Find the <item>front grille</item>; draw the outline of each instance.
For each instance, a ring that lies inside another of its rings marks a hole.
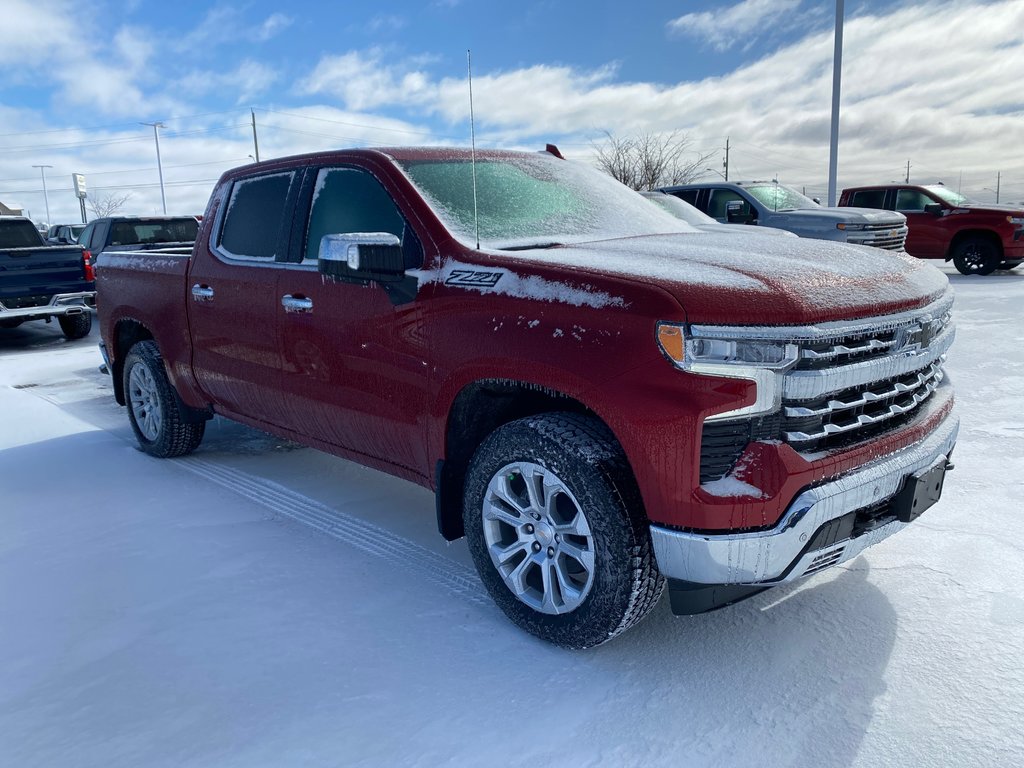
[[[862,440],[865,436],[891,430],[912,418],[913,412],[931,396],[944,377],[940,362],[936,361],[920,370],[892,379],[875,382],[865,387],[856,387],[813,401],[784,401],[783,411],[782,438],[799,450],[819,450],[840,447]]]
[[[848,242],[854,244],[867,245],[890,250],[903,250],[908,230],[906,226],[876,225],[868,225],[862,230],[851,231],[848,235]]]
[[[848,323],[833,323],[801,328],[750,329],[750,338],[763,338],[795,344],[799,351],[797,361],[782,377],[782,412],[753,418],[706,420],[702,436],[700,477],[702,484],[727,476],[751,441],[781,440],[804,454],[848,448],[896,430],[911,421],[925,402],[929,401],[945,377],[942,366],[954,335],[950,311],[953,299],[949,296],[920,311]]]

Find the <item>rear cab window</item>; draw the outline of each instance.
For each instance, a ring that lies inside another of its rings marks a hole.
[[[860,190],[852,193],[850,204],[852,207],[856,207],[880,209],[884,208],[885,190]]]

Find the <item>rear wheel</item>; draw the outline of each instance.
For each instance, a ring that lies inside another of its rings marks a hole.
[[[953,254],[953,262],[958,271],[965,275],[987,275],[993,272],[999,266],[1001,259],[1000,248],[993,241],[983,237],[969,237],[958,244],[955,248]]]
[[[464,523],[470,549],[480,576],[495,602],[516,625],[537,636],[565,648],[587,648],[606,642],[639,622],[656,604],[665,586],[654,561],[648,527],[636,487],[622,452],[609,430],[597,420],[568,412],[527,417],[499,428],[482,443],[471,462],[466,482]]]
[[[130,422],[140,447],[148,454],[162,458],[176,457],[190,453],[201,443],[205,429],[205,421],[189,419],[190,415],[180,403],[166,375],[159,349],[154,341],[146,340],[135,344],[126,357],[123,374],[123,381]]]
[[[70,340],[74,340],[82,338],[88,335],[91,330],[92,324],[92,317],[90,312],[82,312],[82,313],[71,315],[62,315],[58,317],[58,323],[65,337]]]

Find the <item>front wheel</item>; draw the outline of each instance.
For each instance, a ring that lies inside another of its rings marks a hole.
[[[655,606],[665,586],[655,564],[648,527],[638,493],[620,446],[607,428],[593,418],[567,413],[552,413],[522,419],[500,427],[482,443],[473,458],[466,479],[464,517],[466,535],[477,570],[493,599],[511,620],[526,631],[562,647],[581,649],[602,644],[638,623]]]
[[[205,421],[189,420],[187,413],[179,401],[167,377],[159,350],[154,341],[146,340],[135,344],[126,356],[123,374],[123,382],[130,423],[140,446],[145,453],[161,458],[177,457],[190,453],[201,443],[205,429]]]
[[[65,337],[69,340],[75,340],[83,338],[88,335],[91,330],[92,324],[92,317],[90,312],[83,312],[78,314],[59,316],[58,321],[60,327]]]
[[[995,271],[1001,261],[1001,255],[999,247],[991,240],[981,237],[969,237],[958,244],[955,248],[953,254],[953,263],[957,270],[963,275],[987,275]]]

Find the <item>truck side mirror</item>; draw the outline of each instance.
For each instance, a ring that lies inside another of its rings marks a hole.
[[[755,216],[752,210],[747,207],[743,201],[734,200],[726,203],[726,219],[728,223],[737,223],[744,224],[749,223],[754,220]]]
[[[728,223],[742,223],[742,202],[738,201],[729,201],[726,205],[726,218]]]
[[[403,250],[399,238],[392,233],[370,233],[327,234],[321,238],[318,255],[318,268],[321,273],[334,279],[346,282],[362,282],[373,281],[383,283],[401,281],[405,271]]]
[[[927,213],[938,216],[942,215],[944,209],[942,205],[938,203],[932,203],[930,204],[926,204],[923,210]]]

